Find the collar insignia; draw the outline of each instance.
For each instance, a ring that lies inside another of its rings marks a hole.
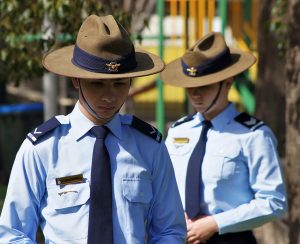
[[[248,121],[244,121],[244,125],[245,124],[249,126],[252,126],[256,124],[257,122],[255,118],[251,117]]]
[[[111,62],[106,64],[106,66],[107,66],[109,71],[116,72],[118,72],[118,69],[120,65],[120,63],[114,62],[113,61]]]

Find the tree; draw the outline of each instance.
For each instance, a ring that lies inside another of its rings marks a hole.
[[[300,243],[300,184],[299,180],[300,170],[300,165],[299,161],[300,155],[300,109],[300,10],[300,0],[288,0],[287,23],[287,52],[286,73],[287,77],[286,88],[286,129],[287,127],[286,136],[286,160],[287,164],[286,166],[289,195],[289,210],[288,221],[290,229],[289,230],[289,234],[290,244]]]
[[[259,55],[258,66],[258,80],[256,84],[256,113],[257,117],[263,119],[265,123],[271,127],[277,138],[278,142],[278,150],[281,157],[284,157],[285,151],[285,79],[285,60],[282,40],[285,33],[283,30],[285,25],[282,23],[285,10],[282,5],[276,3],[276,0],[270,1],[259,1],[259,23],[261,23],[258,29],[258,51]]]
[[[83,20],[90,14],[102,15],[109,14],[113,14],[118,21],[130,32],[133,30],[140,32],[147,24],[147,19],[149,16],[142,10],[146,9],[146,13],[152,12],[156,2],[153,0],[147,2],[146,0],[136,2],[132,0],[91,0],[87,1],[83,0],[73,1],[68,0],[56,1],[43,0],[29,1],[4,0],[0,2],[0,28],[1,32],[0,39],[0,92],[3,98],[5,97],[5,86],[2,85],[9,81],[17,84],[21,81],[30,80],[43,75],[44,101],[44,116],[46,120],[56,114],[57,108],[56,100],[57,94],[57,78],[54,74],[45,73],[41,63],[42,56],[49,51],[58,48],[63,45],[73,44],[79,28]]]
[[[259,96],[258,105],[268,102],[267,90],[271,90],[270,94],[276,93],[278,88],[285,92],[285,116],[282,116],[282,109],[280,104],[283,97],[279,96],[280,102],[276,101],[276,97],[273,98],[276,107],[281,109],[270,109],[267,113],[258,108],[258,112],[272,118],[277,118],[274,123],[281,124],[284,117],[285,126],[278,126],[279,131],[285,128],[285,137],[282,156],[284,156],[284,168],[286,173],[289,207],[287,218],[285,219],[286,227],[285,225],[287,237],[285,243],[293,244],[300,243],[300,185],[299,181],[300,169],[300,165],[298,161],[300,156],[300,93],[300,0],[277,0],[272,2],[266,1],[261,1],[263,11],[261,15],[266,21],[270,20],[272,33],[268,32],[261,27],[261,35],[264,35],[266,43],[261,42],[260,55],[260,59],[262,62],[259,67],[261,82],[267,82],[266,78],[271,80],[274,84],[264,85],[260,84],[258,87],[258,94],[265,94],[265,97]],[[282,229],[272,225],[273,231],[268,231],[274,233],[283,235]],[[271,108],[271,100],[268,105],[261,109]],[[273,243],[284,243],[274,239]],[[277,44],[277,49],[274,49],[273,43]],[[276,56],[279,52],[283,54],[282,56]],[[272,12],[274,18],[270,17]],[[261,20],[260,23],[267,23]],[[281,72],[284,66],[284,73]]]
[[[107,1],[92,0],[86,1],[82,0],[76,1],[62,0],[64,1],[49,1],[45,0],[29,1],[6,0],[0,2],[0,30],[1,28],[0,43],[1,48],[0,52],[1,68],[1,75],[6,76],[7,80],[12,80],[14,81],[28,78],[41,77],[43,70],[41,64],[41,59],[44,53],[54,48],[74,42],[77,32],[84,18],[91,14],[95,14],[99,15],[113,12],[116,17],[124,26],[129,27],[131,20],[131,14],[125,12],[116,4],[112,4]],[[45,25],[45,15],[48,19]]]

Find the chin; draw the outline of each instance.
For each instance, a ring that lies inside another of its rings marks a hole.
[[[101,112],[97,113],[98,116],[104,119],[109,119],[113,117],[116,113],[117,112]]]
[[[194,109],[198,112],[203,113],[206,109],[206,107],[199,105],[201,106],[197,105],[199,106],[194,106]]]

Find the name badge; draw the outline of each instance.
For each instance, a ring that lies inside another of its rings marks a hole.
[[[83,183],[84,181],[83,174],[79,174],[75,175],[67,176],[64,177],[56,178],[56,185],[66,185],[79,183]]]
[[[185,144],[189,143],[189,138],[180,137],[178,138],[173,138],[173,143],[181,143]]]

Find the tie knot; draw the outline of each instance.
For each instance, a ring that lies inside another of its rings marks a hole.
[[[212,124],[209,120],[205,120],[201,123],[203,123],[203,127],[205,127],[209,128],[213,125]]]
[[[104,139],[106,136],[108,132],[108,129],[106,127],[102,126],[95,126],[91,128],[91,131],[97,139]]]

